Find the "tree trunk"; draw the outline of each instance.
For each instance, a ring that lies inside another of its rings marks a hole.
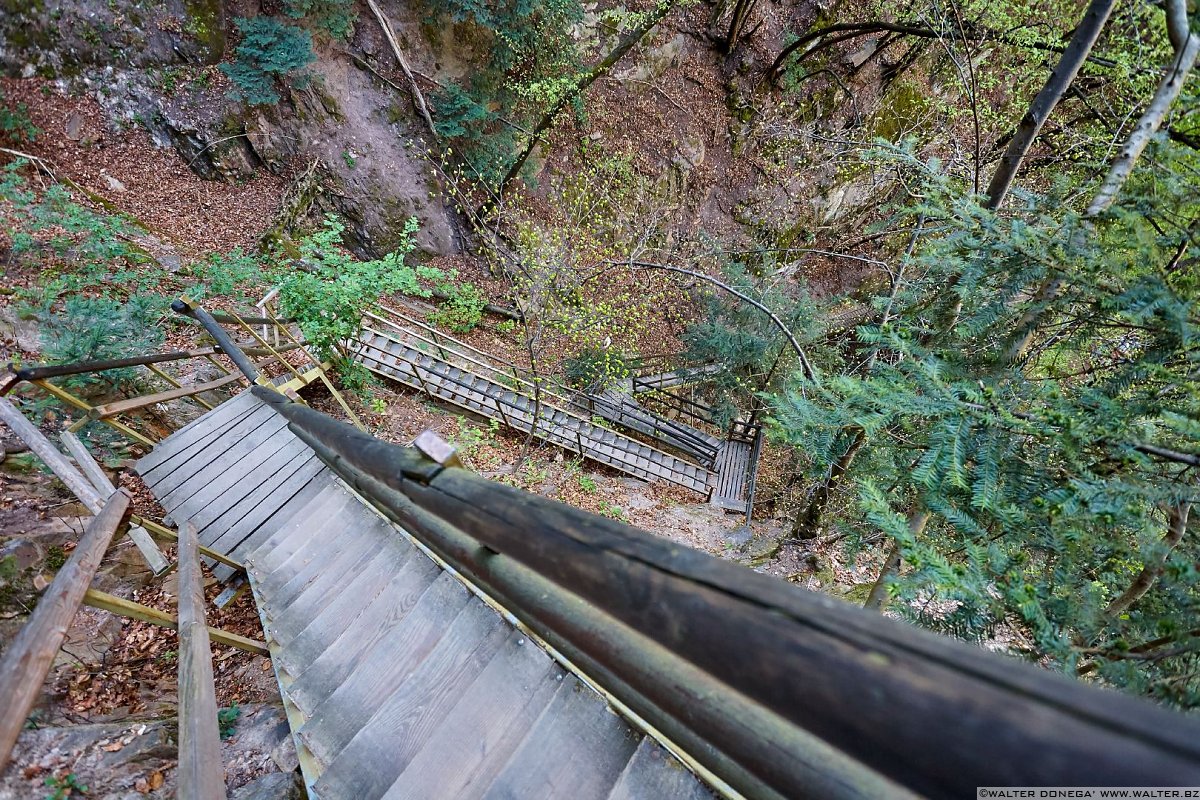
[[[1167,0],[1167,22],[1168,34],[1175,50],[1175,56],[1149,105],[1111,166],[1108,174],[1086,212],[1087,217],[1097,216],[1111,206],[1131,172],[1135,163],[1150,141],[1159,130],[1168,111],[1178,97],[1200,54],[1200,34],[1190,32],[1185,0]]]
[[[846,450],[832,467],[829,476],[816,490],[805,510],[796,518],[791,534],[793,538],[806,540],[814,538],[818,535],[822,518],[830,496],[847,473],[857,453],[865,443],[865,433],[860,427],[854,431],[854,437]]]
[[[542,135],[551,127],[557,117],[573,99],[581,94],[596,80],[605,74],[654,27],[675,6],[671,0],[661,0],[652,13],[637,27],[625,35],[618,44],[608,55],[581,77],[574,87],[563,95],[541,119],[530,134],[525,148],[511,166],[497,188],[499,194],[518,175],[540,140]]]
[[[887,595],[887,581],[899,568],[901,561],[900,542],[895,541],[884,563],[879,576],[872,589],[863,607],[867,609],[881,610]],[[908,523],[910,532],[915,536],[919,535],[924,529],[930,518],[930,512],[923,510],[910,516]]]
[[[1070,87],[1098,38],[1115,4],[1115,0],[1092,0],[1058,64],[1022,119],[988,187],[986,207],[994,210],[1000,207],[1026,155],[1048,116]]]
[[[758,0],[736,0],[728,32],[726,36],[723,49],[726,54],[732,53],[736,47],[745,31],[746,24]]]
[[[367,0],[368,5],[379,23],[385,35],[401,68],[409,82],[413,101],[435,140],[437,139],[437,133],[423,95],[418,86],[414,75],[406,59],[390,24],[375,0]]]
[[[1147,563],[1142,570],[1123,594],[1113,600],[1105,610],[1106,615],[1112,617],[1119,616],[1148,592],[1159,575],[1163,572],[1167,558],[1182,539],[1187,527],[1191,504],[1184,502],[1170,509],[1168,530],[1162,541],[1163,552],[1153,563]]]

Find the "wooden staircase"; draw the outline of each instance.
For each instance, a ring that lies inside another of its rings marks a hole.
[[[271,408],[246,391],[160,443],[136,468],[177,522],[193,521],[205,546],[245,561],[311,798],[609,798],[709,798],[711,792],[663,747],[617,715],[602,696],[518,627],[490,599],[435,560],[402,529],[385,519],[342,484]]]
[[[568,410],[570,402],[551,391],[541,391],[540,403],[535,401],[531,389],[520,382],[520,377],[499,373],[473,356],[431,340],[414,328],[371,314],[359,335],[345,346],[350,356],[372,371],[441,400],[486,417],[559,446],[591,460],[648,481],[665,480],[708,496],[715,475],[704,467],[631,438]]]

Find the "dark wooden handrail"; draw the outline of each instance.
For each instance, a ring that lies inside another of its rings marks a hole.
[[[251,383],[258,382],[258,371],[245,354],[213,316],[199,306],[194,304],[186,298],[179,298],[172,303],[172,310],[182,315],[188,316],[199,322],[213,338],[219,346]],[[247,322],[251,318],[242,318]]]
[[[1110,692],[883,617],[654,536],[644,531],[436,463],[416,450],[383,442],[265,388],[252,390],[287,419],[292,430],[357,491],[492,596],[620,701],[734,789],[750,797],[904,797],[911,792],[934,797],[974,796],[975,786],[1134,785],[1200,785],[1200,722],[1139,699]]]

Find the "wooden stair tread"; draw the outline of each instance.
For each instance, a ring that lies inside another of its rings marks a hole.
[[[648,737],[643,737],[633,756],[629,761],[607,800],[656,800],[669,798],[673,800],[712,800],[713,795],[690,770],[672,756],[659,744]]]

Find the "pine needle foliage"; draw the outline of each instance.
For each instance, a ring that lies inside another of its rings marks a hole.
[[[1195,271],[1200,245],[1189,230],[1200,209],[1185,177],[1195,168],[1195,157],[1165,145],[1157,154],[1158,170],[1130,184],[1125,202],[1102,220],[1084,220],[1057,194],[1023,198],[1023,206],[1002,217],[982,208],[934,163],[920,163],[905,150],[881,155],[907,174],[923,201],[896,211],[900,221],[923,219],[927,231],[898,284],[873,302],[894,315],[858,329],[853,346],[876,356],[869,371],[831,376],[819,390],[799,382],[773,399],[776,432],[826,465],[836,459],[847,430],[862,429],[867,440],[846,489],[851,509],[846,524],[882,531],[900,545],[905,567],[889,586],[898,608],[921,624],[969,638],[984,638],[1005,626],[1021,654],[1189,709],[1200,705],[1200,614],[1200,536],[1189,530],[1174,548],[1164,543],[1171,511],[1200,499],[1194,468],[1186,460],[1200,453],[1200,293]],[[1147,569],[1153,578],[1149,589],[1126,610],[1109,607]],[[913,536],[906,519],[923,508],[933,514],[923,533]],[[1178,458],[1155,456],[1153,448],[1185,454]]]
[[[281,83],[300,89],[311,79],[305,69],[315,61],[310,34],[298,27],[286,24],[272,17],[235,18],[241,39],[235,50],[236,60],[230,63],[224,63],[219,66],[238,88],[234,95],[252,105],[274,105],[281,99],[278,88]]]

